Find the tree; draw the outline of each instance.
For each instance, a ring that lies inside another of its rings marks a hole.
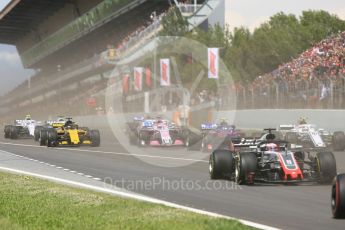
[[[161,33],[159,34],[162,36],[185,36],[188,31],[188,22],[186,18],[182,16],[178,8],[174,7],[175,8],[170,9],[167,14],[163,17],[162,22],[163,29]]]
[[[226,64],[234,80],[249,82],[258,76],[272,71],[282,65],[297,57],[303,52],[311,47],[314,43],[318,42],[335,33],[345,30],[345,22],[336,16],[324,11],[304,11],[299,18],[292,14],[286,14],[282,12],[275,14],[266,22],[262,24],[251,33],[248,28],[241,27],[235,28],[231,33],[228,27],[223,28],[218,25],[213,26],[209,26],[208,32],[198,28],[188,33],[188,23],[182,16],[176,7],[163,20],[163,35],[185,36],[202,43],[208,47],[217,47],[222,48],[221,57]],[[179,64],[189,73],[183,78],[187,81],[194,80],[190,78],[191,67],[182,65],[188,65],[183,61]]]

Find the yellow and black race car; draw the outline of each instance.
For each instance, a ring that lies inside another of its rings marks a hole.
[[[86,127],[79,128],[77,124],[73,122],[71,118],[67,118],[64,125],[57,125],[50,128],[44,129],[40,131],[40,144],[41,146],[45,145],[49,147],[64,146],[70,146],[89,145],[97,148],[100,144],[100,134],[99,130],[91,130]]]

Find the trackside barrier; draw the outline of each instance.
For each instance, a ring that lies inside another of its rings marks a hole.
[[[229,121],[235,115],[234,123],[237,127],[246,128],[265,128],[269,127],[274,128],[281,124],[296,124],[298,119],[301,117],[307,117],[309,123],[315,123],[319,128],[324,128],[330,131],[335,131],[340,130],[345,131],[345,110],[309,110],[305,109],[297,110],[275,109],[276,110],[266,109],[262,110],[249,110],[227,111],[223,111],[213,112],[213,118],[229,118]],[[93,127],[99,127],[101,128],[109,126],[107,116],[103,115],[95,115],[91,116],[75,117],[74,120],[81,124]],[[124,116],[128,119],[130,119],[137,114],[115,115],[111,115],[110,119],[119,120],[118,116]],[[164,114],[169,119],[173,117],[173,112],[168,112]],[[199,125],[194,122],[193,123],[194,128]],[[191,119],[197,119],[195,116]],[[199,119],[198,123],[203,121]]]

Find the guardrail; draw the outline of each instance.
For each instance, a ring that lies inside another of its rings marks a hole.
[[[316,78],[312,80],[299,79],[289,82],[285,82],[281,81],[277,82],[263,82],[253,87],[249,87],[241,86],[236,89],[239,108],[244,109],[278,108],[284,108],[315,109],[319,108],[330,109],[345,109],[345,76],[340,73],[336,80],[331,78],[321,81]],[[326,90],[323,95],[322,90]]]
[[[330,131],[345,131],[345,125],[344,120],[345,114],[345,110],[311,110],[307,109],[293,110],[278,109],[274,110],[266,109],[268,110],[234,110],[213,112],[213,118],[215,122],[220,118],[228,118],[231,122],[233,118],[233,123],[238,127],[246,129],[252,129],[275,128],[279,125],[284,124],[296,124],[298,119],[302,116],[308,117],[308,123],[316,124],[318,128],[323,128]],[[91,116],[83,116],[73,118],[77,121],[85,125],[91,124],[96,127],[109,127],[108,119],[106,115],[95,115]],[[110,115],[109,118],[115,120],[122,120],[118,117],[129,119],[136,115],[141,114],[128,113],[130,114],[118,114]],[[168,111],[165,114],[166,118],[171,119],[174,113]]]

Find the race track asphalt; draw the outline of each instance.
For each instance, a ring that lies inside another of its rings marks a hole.
[[[344,229],[345,221],[332,219],[330,207],[330,185],[307,184],[303,185],[266,185],[238,186],[228,181],[209,181],[208,166],[208,153],[189,151],[181,147],[167,148],[141,148],[133,147],[129,149],[120,145],[110,130],[101,130],[102,142],[100,147],[54,148],[41,147],[31,139],[11,140],[0,137],[0,150],[27,157],[79,172],[99,178],[108,183],[139,193],[160,199],[192,207],[247,220],[283,229]],[[339,172],[345,172],[345,152],[334,152]],[[129,143],[122,143],[127,147]]]

